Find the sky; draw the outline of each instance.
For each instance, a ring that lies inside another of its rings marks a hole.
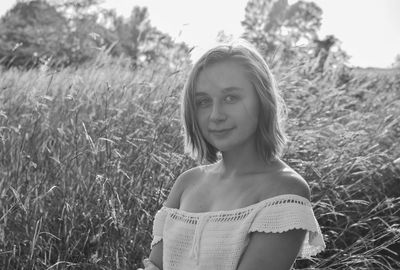
[[[323,11],[321,28],[319,34],[320,38],[333,33],[341,42],[341,48],[351,56],[349,64],[353,66],[368,67],[379,67],[384,68],[389,67],[394,61],[396,55],[400,53],[400,4],[400,0],[313,0]],[[134,6],[147,6],[150,14],[151,25],[169,34],[177,41],[184,41],[190,46],[195,46],[194,54],[198,54],[214,43],[218,32],[222,30],[238,38],[242,33],[243,29],[240,23],[244,18],[244,12],[247,0],[112,0],[104,0],[103,7],[115,9],[118,15],[129,16]],[[16,0],[0,0],[0,17],[17,2]],[[290,4],[297,0],[289,0]]]

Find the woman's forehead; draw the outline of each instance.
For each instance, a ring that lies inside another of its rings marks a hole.
[[[229,86],[224,88],[219,89],[222,94],[226,94],[241,93],[247,90],[237,86]],[[197,96],[201,96],[209,94],[210,91],[203,91],[200,89],[201,90],[196,90],[195,94],[196,98]],[[212,90],[213,92],[216,90]]]
[[[199,92],[206,91],[212,89],[217,89],[226,91],[236,89],[245,89],[251,85],[246,69],[240,64],[234,61],[223,61],[207,66],[199,72],[195,85],[195,92]]]

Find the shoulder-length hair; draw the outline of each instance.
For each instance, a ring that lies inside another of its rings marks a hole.
[[[196,61],[190,73],[183,90],[182,101],[181,114],[184,130],[184,136],[185,152],[202,163],[205,160],[211,163],[217,162],[219,150],[205,140],[201,132],[196,116],[195,87],[200,73],[208,66],[228,60],[235,60],[246,68],[248,77],[257,93],[260,104],[259,119],[256,134],[256,149],[261,156],[267,163],[280,156],[282,152],[287,140],[281,123],[285,112],[285,105],[279,93],[273,76],[267,64],[259,52],[250,44],[246,41],[241,39],[230,43],[218,45],[210,49]]]

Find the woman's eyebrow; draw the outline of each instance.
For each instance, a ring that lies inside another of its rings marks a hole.
[[[221,91],[225,93],[229,92],[242,91],[243,89],[239,87],[233,86],[225,88]]]
[[[238,92],[242,91],[243,89],[239,87],[233,86],[229,87],[227,87],[222,89],[222,91],[223,93]],[[199,96],[208,95],[208,93],[206,92],[197,92],[196,91],[195,96]]]

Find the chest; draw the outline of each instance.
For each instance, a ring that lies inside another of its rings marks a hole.
[[[197,213],[239,209],[257,203],[259,199],[259,194],[258,190],[260,185],[260,180],[255,178],[246,178],[239,181],[233,181],[219,182],[209,177],[206,177],[195,181],[185,189],[181,196],[180,209],[189,212]]]
[[[250,215],[245,211],[241,212],[232,211],[232,212],[217,216],[210,214],[191,215],[186,213],[178,212],[166,217],[163,233],[163,265],[164,269],[180,269],[207,270],[211,269],[232,270],[236,269],[241,255],[248,244],[249,238],[248,231],[252,220]]]

